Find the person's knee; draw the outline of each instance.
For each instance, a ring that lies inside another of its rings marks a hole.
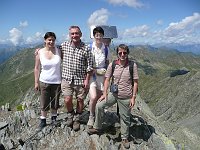
[[[77,98],[77,102],[79,103],[83,103],[83,99],[81,98]]]
[[[95,94],[90,94],[89,96],[90,100],[95,100],[97,97],[97,95]]]
[[[97,101],[96,97],[91,97],[90,99],[90,103],[95,103],[93,102]]]
[[[72,97],[70,96],[66,96],[64,99],[65,103],[72,103]]]
[[[96,105],[96,109],[99,110],[100,110],[104,109],[102,103],[97,103]]]

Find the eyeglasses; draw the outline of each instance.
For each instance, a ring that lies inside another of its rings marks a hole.
[[[122,55],[127,55],[127,52],[118,52],[118,55],[122,56],[120,55],[124,54]]]

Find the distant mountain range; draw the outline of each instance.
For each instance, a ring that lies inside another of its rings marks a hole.
[[[154,50],[158,48],[165,49],[173,50],[177,50],[181,52],[190,52],[199,55],[200,53],[200,44],[189,44],[185,45],[170,43],[172,44],[164,44],[148,45],[130,45],[130,47],[139,46],[148,46],[149,50]],[[42,44],[34,45],[30,45],[16,46],[12,45],[0,44],[0,64],[4,62],[6,60],[12,56],[13,56],[19,51],[27,48],[42,47]],[[111,48],[114,48],[114,45],[111,45]]]
[[[13,56],[18,52],[24,49],[34,47],[38,47],[34,45],[29,45],[17,46],[5,44],[0,44],[0,64],[7,60],[9,58]]]
[[[171,43],[169,44],[162,44],[152,45],[155,47],[159,47],[157,48],[163,47],[168,48],[175,49],[181,52],[190,52],[196,54],[198,54],[199,56],[200,52],[200,44],[186,44],[182,45],[184,44]]]
[[[17,47],[10,47],[6,45],[1,45],[0,50],[0,64],[12,56],[15,55],[17,51],[21,50],[21,48]]]

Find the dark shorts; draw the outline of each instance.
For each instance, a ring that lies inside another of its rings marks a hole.
[[[40,87],[41,93],[40,102],[41,110],[43,111],[47,111],[51,108],[52,109],[58,109],[59,105],[59,99],[61,91],[61,84],[51,84],[40,82]]]
[[[75,97],[81,99],[85,99],[86,95],[87,95],[87,91],[86,91],[84,87],[83,89],[83,85],[74,85],[73,82],[70,84],[65,80],[63,78],[61,86],[62,92],[64,96],[73,96],[74,91],[75,93]]]

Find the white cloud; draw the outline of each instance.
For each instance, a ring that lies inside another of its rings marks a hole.
[[[160,35],[165,43],[177,43],[181,44],[192,43],[200,43],[200,15],[199,13],[195,13],[191,16],[186,17],[179,22],[173,23],[173,22],[169,24],[169,26],[164,30],[163,31],[161,35]]]
[[[92,13],[88,20],[88,24],[89,26],[96,25],[106,25],[108,20],[109,14],[108,10],[103,8],[99,9],[101,10],[96,10],[96,11]]]
[[[108,0],[108,2],[114,5],[118,5],[122,6],[123,5],[135,8],[140,8],[144,6],[144,4],[138,0]]]
[[[4,39],[0,39],[0,44],[6,44],[8,42]]]
[[[123,30],[118,32],[119,33],[118,36],[119,36],[118,39],[114,40],[117,42],[123,43],[134,44],[146,44],[150,42],[149,39],[150,35],[151,35],[149,26],[145,25],[141,25],[143,26],[138,26]]]
[[[19,30],[16,28],[14,28],[10,30],[9,33],[10,38],[9,39],[14,45],[18,45],[23,43],[23,33]]]
[[[198,13],[194,13],[193,16],[185,17],[182,21],[174,23],[170,23],[169,25],[170,26],[166,28],[164,32],[166,35],[171,37],[175,36],[179,36],[183,34],[193,34],[198,31],[200,30],[200,14]]]
[[[20,22],[20,24],[18,28],[15,27],[10,30],[9,33],[9,37],[5,40],[0,40],[0,43],[10,44],[11,43],[16,46],[19,45],[21,45],[26,44],[23,37],[23,28],[28,26],[28,22],[26,21],[22,22]]]
[[[42,35],[42,33],[38,32],[36,32],[35,36],[37,37],[41,37]]]
[[[43,34],[39,32],[36,32],[34,36],[30,37],[29,36],[26,40],[26,44],[34,44],[39,42],[40,44],[42,42],[43,38]]]
[[[22,22],[20,22],[20,27],[27,27],[28,26],[28,22],[26,21]]]
[[[128,38],[142,37],[146,37],[149,33],[149,27],[146,25],[141,25],[143,26],[132,27],[134,28],[126,29],[123,33],[123,37],[125,38],[126,36],[126,38],[130,37]]]
[[[163,25],[163,20],[157,20],[156,24],[159,25]]]
[[[119,37],[121,41],[125,39],[127,39],[125,41],[130,43],[134,42],[136,44],[142,44],[146,43],[151,44],[168,43],[172,43],[185,44],[194,43],[199,44],[200,42],[200,15],[199,13],[195,13],[191,16],[186,17],[179,22],[174,23],[170,23],[169,26],[162,30],[155,30],[146,25],[138,26],[127,29],[124,30],[120,32]],[[157,22],[161,23],[162,22],[161,20]]]

